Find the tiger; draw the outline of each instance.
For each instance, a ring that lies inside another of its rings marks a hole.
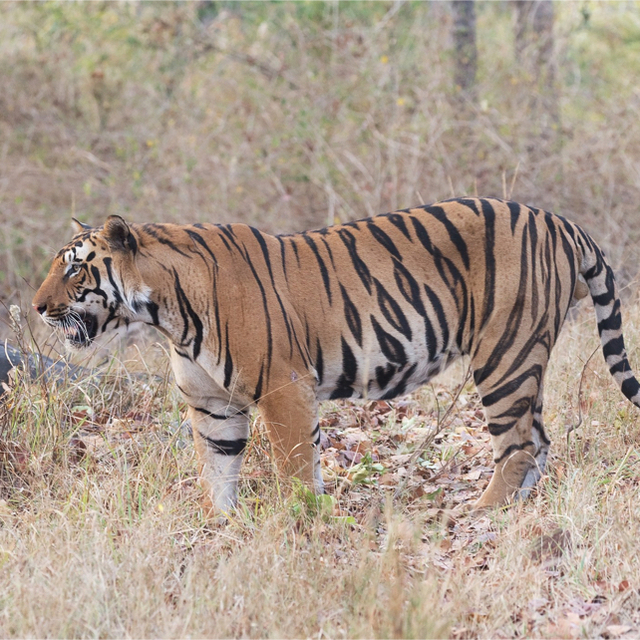
[[[550,445],[543,423],[543,382],[549,358],[570,308],[589,293],[593,301],[603,353],[610,372],[627,399],[640,408],[640,386],[629,364],[622,331],[621,308],[613,272],[600,247],[580,226],[546,210],[493,198],[469,197],[449,200],[294,234],[270,235],[245,224],[130,223],[112,214],[96,229],[74,220],[75,236],[55,256],[49,272],[33,299],[33,307],[47,324],[61,331],[68,347],[81,350],[109,330],[138,321],[156,327],[169,341],[172,369],[190,419],[205,504],[215,513],[228,513],[237,506],[240,469],[249,436],[250,410],[256,406],[266,428],[276,469],[283,478],[296,477],[318,495],[324,491],[320,457],[319,401],[338,398],[393,399],[426,383],[456,360],[466,355],[484,409],[495,465],[491,480],[471,509],[494,508],[528,496],[544,471]]]

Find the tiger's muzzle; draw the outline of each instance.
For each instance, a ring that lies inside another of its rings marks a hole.
[[[99,325],[98,318],[94,315],[81,310],[77,310],[69,309],[65,314],[53,317],[46,314],[46,309],[35,308],[41,315],[42,319],[49,325],[62,333],[66,344],[73,349],[80,349],[88,347],[93,341],[97,334]]]

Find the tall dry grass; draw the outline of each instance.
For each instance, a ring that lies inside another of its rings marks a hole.
[[[379,479],[369,484],[328,485],[335,498],[334,510],[314,509],[302,494],[282,494],[272,474],[262,430],[256,425],[241,485],[240,509],[225,527],[206,523],[200,510],[195,461],[189,435],[181,426],[180,406],[167,381],[154,375],[127,380],[125,365],[114,363],[110,374],[96,386],[71,384],[61,387],[25,382],[11,393],[3,410],[0,522],[0,633],[6,637],[42,636],[73,637],[117,636],[138,637],[617,637],[639,630],[640,549],[638,543],[639,416],[615,387],[599,352],[588,362],[598,342],[592,310],[586,305],[563,331],[547,374],[546,423],[554,444],[547,474],[533,498],[509,509],[481,515],[464,514],[454,472],[468,463],[458,458],[449,487],[438,497],[428,493],[399,494]],[[436,425],[437,408],[428,390],[413,397],[423,407],[422,426]],[[631,346],[640,343],[636,305],[626,310],[626,337]],[[453,391],[462,378],[462,367],[445,375],[439,384]],[[486,436],[484,450],[467,464],[488,464],[491,456]],[[577,422],[580,402],[585,421],[567,438],[566,430]],[[459,430],[466,426],[461,413],[449,428]],[[392,467],[392,456],[379,459],[383,466]],[[631,359],[637,361],[637,348],[631,347]]]

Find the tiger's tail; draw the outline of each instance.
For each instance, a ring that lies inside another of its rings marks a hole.
[[[583,238],[588,241],[580,272],[587,284],[594,306],[604,358],[611,374],[625,396],[640,409],[640,385],[629,363],[623,337],[621,313],[621,304],[617,291],[613,271],[600,248],[588,235],[584,234]]]

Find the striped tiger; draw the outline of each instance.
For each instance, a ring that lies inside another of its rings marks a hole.
[[[494,199],[464,198],[390,213],[314,231],[272,236],[244,224],[128,224],[120,216],[110,215],[102,227],[90,228],[76,221],[77,235],[57,253],[48,275],[34,297],[33,306],[47,324],[61,330],[70,348],[87,347],[99,333],[137,320],[154,326],[168,338],[175,381],[188,407],[202,481],[211,508],[225,513],[236,505],[240,467],[249,432],[249,408],[257,406],[265,423],[279,472],[297,477],[316,492],[323,492],[319,447],[318,400],[342,398],[392,399],[423,385],[459,357],[468,355],[491,435],[496,472],[475,507],[493,507],[527,495],[543,473],[550,443],[543,426],[543,381],[549,357],[570,306],[591,293],[606,363],[626,398],[640,407],[640,386],[630,367],[623,340],[620,305],[612,271],[601,249],[583,229],[558,215],[521,204]]]

